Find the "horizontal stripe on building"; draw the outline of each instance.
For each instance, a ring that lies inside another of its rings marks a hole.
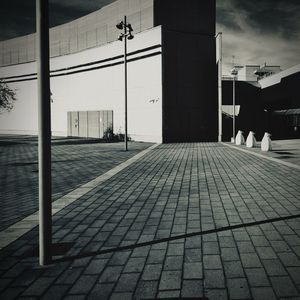
[[[124,54],[116,56],[97,61],[87,63],[73,66],[54,70],[50,70],[50,77],[54,77],[63,76],[90,71],[116,66],[124,63]],[[37,79],[37,73],[31,73],[29,74],[19,75],[0,78],[7,83],[12,83],[17,82],[28,81]],[[130,52],[127,55],[128,57],[160,48],[161,48],[161,45],[156,45],[149,47]],[[151,53],[131,58],[127,59],[127,62],[131,62],[159,55],[163,52],[157,51]],[[98,66],[94,66],[94,64],[95,65],[115,60],[119,60],[121,61],[114,62],[107,64]],[[93,66],[95,67],[90,68],[86,68],[89,66]],[[79,68],[85,68],[83,69],[75,70]],[[52,74],[54,73],[59,73],[59,74]],[[59,72],[64,72],[60,73]]]

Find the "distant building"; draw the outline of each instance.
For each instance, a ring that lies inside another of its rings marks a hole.
[[[278,73],[282,71],[281,70],[280,66],[268,66],[265,62],[265,64],[261,66],[259,65],[248,65],[242,66],[238,65],[233,67],[232,72],[236,72],[236,79],[239,81],[255,82],[267,77]]]
[[[300,74],[300,64],[282,71],[279,66],[267,66],[266,64],[262,66],[255,65],[237,66],[232,70],[235,75],[235,83],[236,105],[239,106],[239,113],[236,117],[236,129],[244,131],[246,135],[250,131],[255,131],[259,140],[263,135],[265,131],[271,132],[273,139],[294,138],[300,138],[300,100],[299,96]],[[223,76],[223,106],[232,105],[233,76]],[[224,129],[223,136],[225,140],[230,140],[231,134],[231,116],[224,111],[223,116],[223,127]]]

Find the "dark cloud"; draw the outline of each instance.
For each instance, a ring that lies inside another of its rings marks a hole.
[[[300,0],[263,0],[259,1],[247,0],[217,0],[217,19],[219,23],[224,25],[230,29],[239,31],[244,30],[239,23],[243,23],[252,28],[252,30],[258,33],[280,35],[282,38],[289,39],[299,38],[300,26]]]
[[[0,40],[3,40],[31,33],[35,31],[35,0],[11,0],[9,1],[2,1],[1,5],[0,14]]]
[[[115,1],[116,0],[71,0],[67,1],[55,0],[49,0],[49,17],[50,27],[57,26],[81,17],[99,9],[102,7]]]
[[[235,63],[243,65],[248,64],[262,64],[266,62],[271,65],[279,65],[284,69],[299,64],[300,34],[300,0],[217,0],[217,30],[223,32],[223,73],[229,72],[232,67],[232,57],[235,56]]]

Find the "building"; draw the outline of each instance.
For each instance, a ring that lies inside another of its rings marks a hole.
[[[256,137],[260,140],[265,132],[270,132],[273,139],[300,138],[300,100],[299,95],[300,73],[300,64],[286,70],[280,71],[280,67],[263,65],[262,67],[252,66],[247,66],[235,68],[238,70],[235,82],[236,105],[239,106],[239,113],[236,117],[236,130],[243,130],[246,136],[250,130],[256,132]],[[222,82],[223,90],[223,105],[232,105],[233,85],[232,77],[225,77]],[[224,140],[229,140],[232,135],[232,122],[231,115],[225,112],[223,115],[223,136]]]
[[[64,136],[71,132],[72,126],[79,126],[76,134],[83,136],[92,136],[97,135],[95,127],[105,115],[107,125],[110,112],[114,132],[124,132],[124,91],[123,46],[121,42],[117,41],[119,32],[115,25],[126,15],[134,30],[135,39],[128,41],[128,134],[133,140],[159,142],[205,141],[217,141],[217,80],[215,62],[215,0],[190,0],[186,1],[174,0],[117,0],[93,13],[69,23],[50,29],[50,49],[51,89],[53,101],[51,105],[52,115],[52,134]],[[35,34],[0,42],[0,75],[11,87],[17,90],[17,101],[13,110],[0,116],[0,133],[37,134],[37,88],[35,54]],[[74,123],[68,116],[77,116],[82,115],[80,122]],[[80,130],[83,123],[89,124],[93,129]]]

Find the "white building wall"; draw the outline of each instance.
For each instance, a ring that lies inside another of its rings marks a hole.
[[[258,66],[248,66],[246,65],[238,71],[238,80],[241,81],[257,81],[257,75],[254,74],[254,72],[260,67]]]
[[[300,72],[300,64],[299,64],[290,68],[275,74],[264,78],[258,81],[262,89],[266,88],[273,85],[277,84],[281,82],[282,78],[289,76],[296,73]]]
[[[128,133],[134,140],[158,142],[162,142],[162,70],[160,49],[161,41],[161,28],[157,27],[135,35],[134,39],[128,42],[128,53],[156,45],[157,47],[128,57],[128,59],[144,56],[150,56],[143,59],[139,59],[128,63]],[[51,77],[51,88],[53,101],[51,105],[52,113],[52,135],[67,136],[67,111],[114,110],[114,132],[124,132],[124,64],[102,68],[97,70],[87,71],[87,67],[76,68],[76,70],[86,70],[84,72],[56,77]],[[38,129],[37,94],[37,80],[8,83],[10,87],[16,89],[18,99],[12,112],[5,112],[0,115],[0,133],[9,133],[37,134]],[[123,54],[123,43],[118,41],[98,48],[94,48],[73,54],[52,58],[50,64],[51,71],[118,56]],[[28,63],[0,68],[1,77],[18,76],[36,72],[36,63]],[[120,62],[124,59],[120,58],[111,61],[98,64],[95,66],[104,66],[111,63]],[[57,71],[50,74],[61,74],[67,71]]]

